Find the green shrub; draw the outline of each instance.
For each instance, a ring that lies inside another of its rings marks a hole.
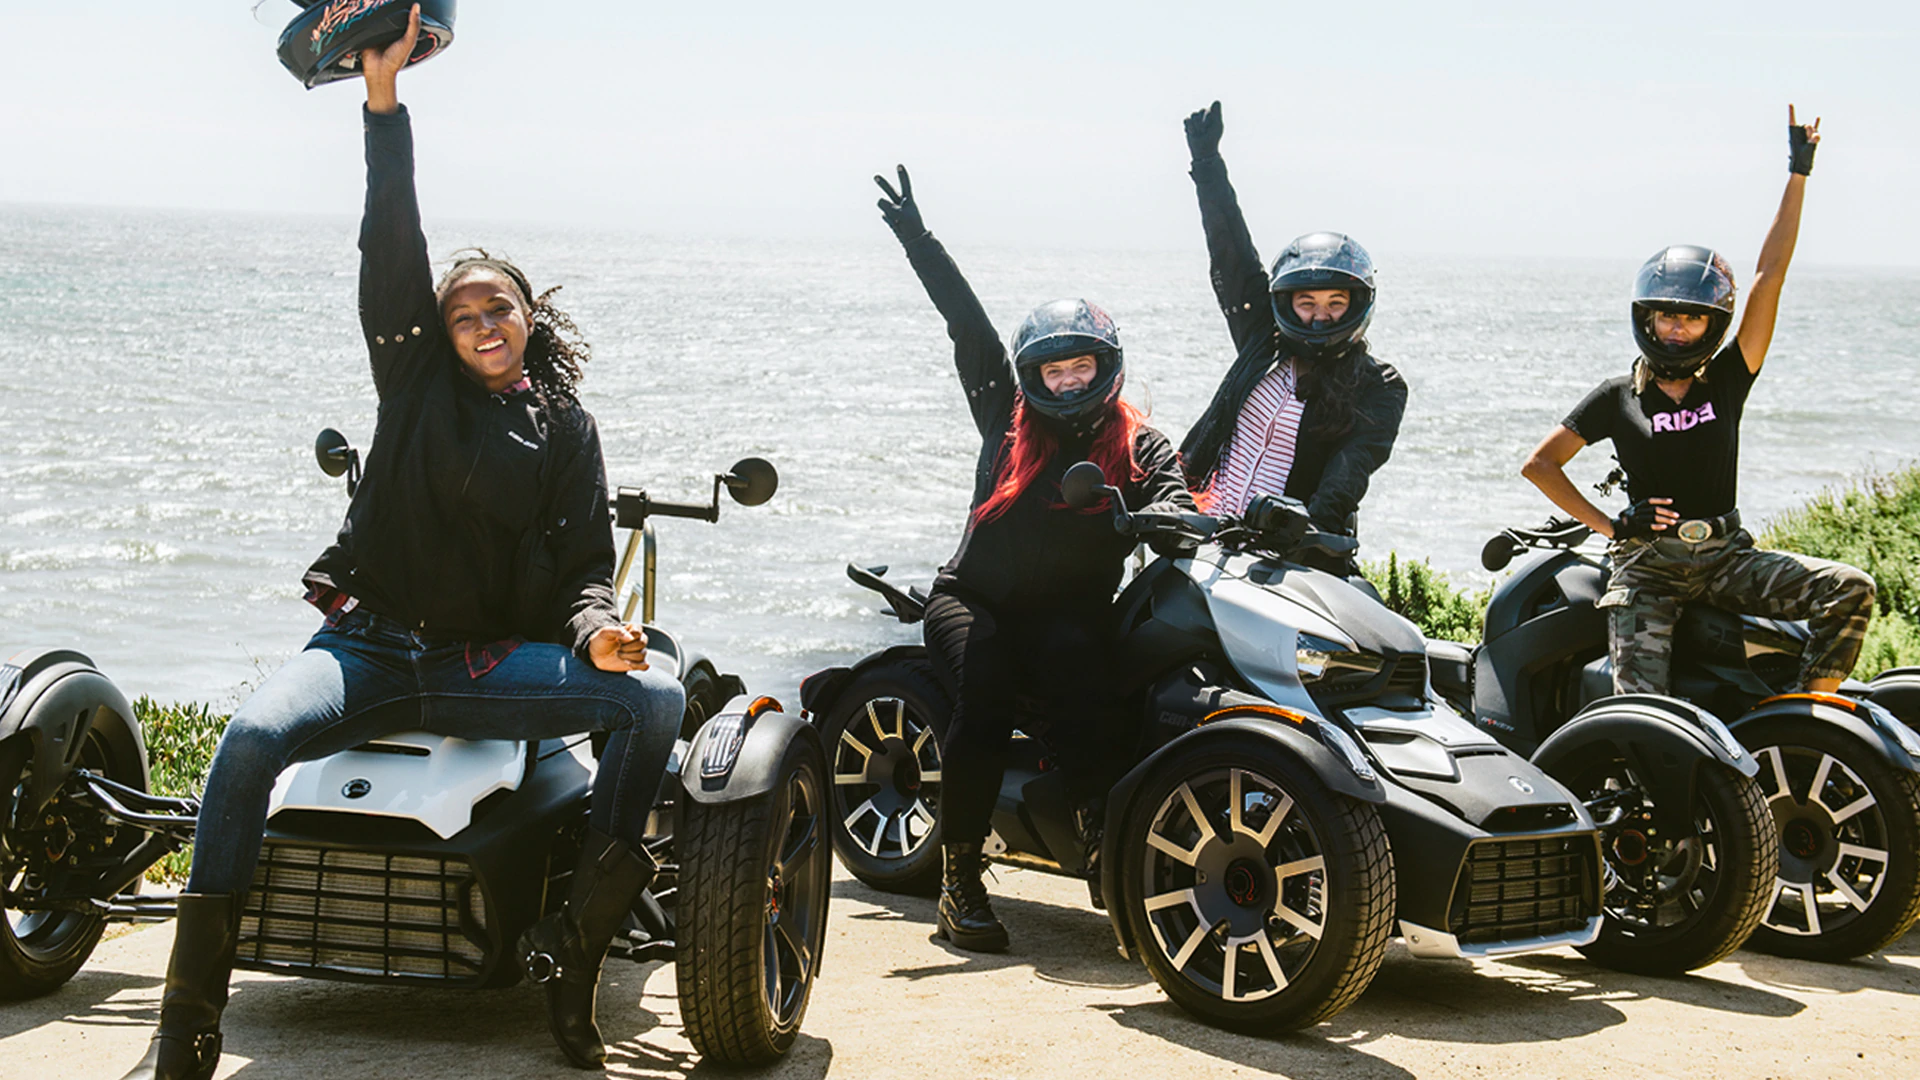
[[[201,792],[217,743],[230,717],[213,713],[207,705],[194,703],[162,705],[143,695],[133,702],[134,715],[142,730],[148,749],[152,792],[171,797],[197,797]],[[173,884],[185,882],[192,852],[190,847],[166,857],[148,871],[148,878],[157,882]]]
[[[1381,594],[1388,607],[1414,623],[1430,639],[1474,643],[1480,641],[1490,590],[1464,591],[1454,587],[1444,573],[1435,570],[1425,561],[1400,563],[1396,553],[1390,553],[1387,562],[1363,564],[1362,572]]]
[[[1876,612],[1855,676],[1870,677],[1887,667],[1920,664],[1920,467],[1910,467],[1890,474],[1870,476],[1855,487],[1822,493],[1801,508],[1770,522],[1758,538],[1759,545],[1847,563],[1872,574],[1877,584]]]

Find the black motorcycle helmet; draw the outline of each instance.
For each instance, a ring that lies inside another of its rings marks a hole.
[[[1270,274],[1270,288],[1277,328],[1295,354],[1310,359],[1343,355],[1363,339],[1373,311],[1376,291],[1374,266],[1366,250],[1347,235],[1331,232],[1315,232],[1296,238],[1274,262]],[[1302,323],[1292,310],[1292,295],[1296,290],[1345,289],[1351,294],[1348,311],[1340,320],[1317,326]]]
[[[289,23],[279,39],[278,54],[283,66],[307,88],[359,76],[359,54],[364,49],[389,45],[406,33],[412,3],[420,3],[420,34],[407,66],[421,62],[447,48],[453,40],[456,0],[293,0],[304,9]]]
[[[1025,403],[1052,427],[1071,437],[1084,438],[1098,430],[1119,398],[1124,382],[1124,357],[1113,320],[1103,309],[1079,299],[1053,301],[1034,310],[1013,334],[1010,352]],[[1045,363],[1091,354],[1099,365],[1094,379],[1085,389],[1058,396],[1048,391],[1040,373]]]
[[[1632,326],[1636,343],[1655,376],[1672,380],[1693,375],[1719,348],[1731,326],[1735,308],[1736,288],[1733,272],[1724,257],[1706,247],[1677,244],[1653,255],[1640,269],[1634,281],[1632,297]],[[1653,315],[1657,311],[1708,315],[1708,329],[1692,346],[1669,347],[1653,333]]]

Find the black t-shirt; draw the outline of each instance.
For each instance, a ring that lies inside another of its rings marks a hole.
[[[1631,375],[1609,379],[1587,395],[1562,423],[1589,444],[1611,438],[1626,476],[1629,499],[1636,502],[1656,496],[1673,499],[1672,508],[1683,520],[1724,515],[1737,507],[1739,423],[1754,378],[1736,341],[1726,345],[1708,364],[1704,379],[1697,378],[1682,401],[1676,402],[1650,380],[1644,392],[1635,395]]]

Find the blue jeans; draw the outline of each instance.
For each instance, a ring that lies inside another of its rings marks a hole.
[[[526,642],[478,679],[469,674],[465,642],[423,638],[397,621],[355,610],[317,632],[304,650],[277,671],[232,716],[215,754],[202,800],[188,890],[195,893],[239,893],[250,887],[261,845],[269,798],[278,774],[292,763],[320,758],[399,731],[420,730],[468,739],[542,739],[589,731],[610,733],[601,756],[590,804],[590,825],[608,835],[638,846],[684,714],[684,690],[672,677],[653,671],[619,674],[601,671],[560,645]]]

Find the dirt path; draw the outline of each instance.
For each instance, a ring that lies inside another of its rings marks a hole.
[[[1001,957],[968,956],[930,943],[931,902],[882,896],[844,878],[837,880],[824,970],[799,1045],[766,1076],[805,1078],[1041,1078],[1254,1076],[1336,1077],[1909,1077],[1920,1075],[1920,931],[1873,958],[1839,966],[1785,961],[1746,952],[1686,979],[1653,979],[1605,972],[1568,950],[1504,962],[1417,961],[1396,946],[1369,992],[1348,1012],[1308,1033],[1269,1040],[1231,1035],[1200,1025],[1166,1002],[1140,966],[1118,958],[1105,917],[1087,907],[1084,887],[1035,873],[1001,870],[995,906],[1014,933],[1015,950]],[[322,1077],[580,1077],[551,1046],[531,987],[479,993],[379,988],[239,973],[226,1019],[227,1052],[218,1076],[262,1080]],[[0,1077],[39,1080],[116,1080],[141,1054],[155,1017],[171,929],[161,925],[106,942],[76,980],[49,998],[0,1005]],[[620,1078],[727,1074],[698,1066],[680,1028],[671,967],[609,964],[598,1013],[615,1054],[609,1073]]]

